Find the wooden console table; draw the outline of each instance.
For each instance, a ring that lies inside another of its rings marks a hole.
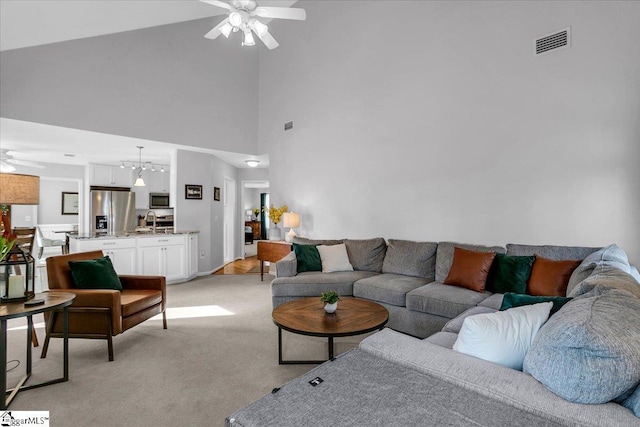
[[[259,240],[261,237],[261,222],[259,221],[245,221],[245,226],[249,226],[252,228],[253,238],[255,240]]]
[[[284,241],[257,241],[257,257],[260,262],[261,281],[263,280],[264,270],[264,261],[273,262],[277,262],[292,251],[292,244]]]

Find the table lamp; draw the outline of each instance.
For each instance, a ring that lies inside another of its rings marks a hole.
[[[14,246],[3,261],[0,261],[0,303],[20,301],[26,301],[34,296],[35,263],[33,257],[27,252],[22,251],[19,247]],[[39,177],[30,175],[0,173],[0,205],[2,212],[2,219],[6,232],[11,232],[10,218],[6,205],[39,205]]]
[[[283,227],[287,228],[289,226],[290,230],[285,236],[285,241],[291,243],[297,235],[293,229],[300,226],[300,217],[299,213],[291,212],[287,212],[283,214]]]

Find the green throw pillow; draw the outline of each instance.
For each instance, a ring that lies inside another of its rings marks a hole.
[[[309,271],[322,271],[322,262],[318,251],[316,245],[304,245],[293,243],[294,252],[295,252],[297,260],[297,272],[299,273]]]
[[[513,256],[502,254],[496,254],[487,279],[486,288],[489,292],[500,293],[512,292],[522,294],[526,293],[527,282],[531,274],[531,271],[536,258],[535,256]]]
[[[510,308],[546,302],[552,302],[553,306],[550,312],[550,316],[557,312],[564,305],[572,299],[565,297],[541,296],[533,296],[524,294],[506,293],[505,292],[500,310],[501,312]]]
[[[91,260],[81,261],[70,261],[68,262],[74,282],[77,288],[82,289],[110,289],[122,291],[123,287],[109,257],[105,257]]]

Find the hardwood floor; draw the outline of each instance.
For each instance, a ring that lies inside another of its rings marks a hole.
[[[249,274],[260,274],[260,264],[256,256],[246,257],[244,260],[239,260],[228,264],[219,270],[213,273],[217,275],[226,275]]]

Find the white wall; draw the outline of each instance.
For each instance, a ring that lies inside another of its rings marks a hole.
[[[292,26],[277,27],[286,41],[276,50],[260,54],[260,152],[269,152],[271,195],[274,201],[302,214],[298,235],[361,238],[378,236],[432,241],[449,240],[490,244],[517,242],[534,244],[603,245],[616,241],[640,265],[640,96],[640,2],[374,2],[350,1],[334,2],[304,1],[308,17],[303,29]],[[571,48],[533,57],[533,39],[571,25],[573,38]],[[283,122],[294,120],[294,130],[283,132]]]
[[[205,250],[205,258],[198,261],[198,272],[203,273],[210,272],[224,265],[223,230],[223,201],[213,201],[213,187],[224,188],[224,177],[235,179],[237,184],[237,169],[229,164],[212,155],[181,150],[177,150],[176,172],[177,176],[177,190],[175,204],[175,225],[178,230],[199,230],[199,252]],[[185,199],[185,188],[186,184],[203,186],[203,200]],[[236,241],[234,259],[242,257],[243,222],[239,226],[237,224]],[[237,204],[238,218],[241,214],[240,209],[240,203],[238,199]]]

